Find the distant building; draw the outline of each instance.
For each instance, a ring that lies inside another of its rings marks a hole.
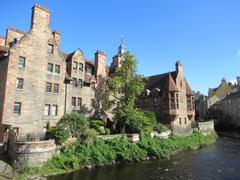
[[[198,99],[197,99],[195,103],[196,105],[196,110],[197,118],[205,118],[205,117],[210,115],[211,116],[212,111],[222,111],[222,100],[230,93],[239,91],[240,85],[240,79],[238,76],[237,79],[237,83],[233,84],[230,82],[228,82],[224,79],[223,78],[220,84],[217,88],[209,88],[208,95],[209,96],[202,96]]]
[[[238,91],[239,92],[235,92],[228,95],[222,100],[222,111],[224,115],[229,115],[230,118],[228,119],[229,123],[237,127],[240,127],[240,92]]]
[[[170,124],[174,134],[181,135],[187,135],[192,133],[192,127],[191,125],[194,120],[195,115],[194,102],[194,95],[191,89],[183,75],[183,71],[182,64],[177,60],[176,66],[176,70],[172,72],[151,76],[147,80],[145,84],[145,92],[141,96],[138,101],[138,107],[142,109],[151,110],[157,113],[158,121],[164,124]]]

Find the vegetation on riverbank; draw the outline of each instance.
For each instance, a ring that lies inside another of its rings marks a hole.
[[[66,144],[60,149],[60,153],[56,155],[41,167],[26,167],[19,171],[19,175],[17,179],[22,179],[27,176],[45,176],[50,174],[54,174],[63,173],[77,169],[87,167],[101,166],[104,165],[120,163],[129,163],[151,159],[169,158],[169,157],[177,152],[184,150],[188,150],[197,149],[203,146],[208,145],[216,141],[216,133],[209,133],[208,135],[204,135],[199,132],[186,137],[178,137],[173,135],[168,139],[162,139],[155,137],[152,138],[149,134],[141,133],[140,142],[136,143],[130,143],[126,137],[118,138],[110,140],[105,140],[95,137],[91,143],[85,143],[81,141],[77,141],[72,144]]]

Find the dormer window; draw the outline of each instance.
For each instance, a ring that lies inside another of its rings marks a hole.
[[[53,44],[48,44],[48,52],[53,53]]]

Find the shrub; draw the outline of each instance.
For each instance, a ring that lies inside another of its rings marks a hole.
[[[156,126],[157,122],[157,117],[155,112],[153,111],[145,110],[143,111],[147,118],[149,118],[149,120],[150,120],[153,127]]]
[[[70,136],[80,138],[81,136],[84,132],[86,130],[90,127],[89,126],[87,118],[83,115],[76,112],[70,112],[72,113],[65,114],[60,120],[57,124],[56,129],[56,136],[57,142],[62,143],[66,141]]]
[[[158,132],[159,133],[164,132],[170,129],[166,126],[160,123],[156,123],[158,124],[154,127],[154,130]]]
[[[136,108],[128,107],[126,107],[121,110],[118,110],[116,117],[117,117],[121,118],[119,119],[120,125],[117,127],[121,128],[118,130],[126,130],[127,133],[138,133],[142,131],[144,131],[148,132],[152,131],[152,125],[150,120],[143,112]]]

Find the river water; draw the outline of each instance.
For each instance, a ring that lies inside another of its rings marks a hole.
[[[109,166],[94,168],[90,170],[79,170],[68,174],[49,177],[48,180],[156,180],[160,179],[175,180],[206,180],[204,179],[231,180],[240,179],[240,139],[235,139],[223,137],[220,137],[215,144],[201,149],[196,151],[188,151],[182,152],[174,156],[169,160],[162,160],[148,161],[126,165],[121,165]]]

